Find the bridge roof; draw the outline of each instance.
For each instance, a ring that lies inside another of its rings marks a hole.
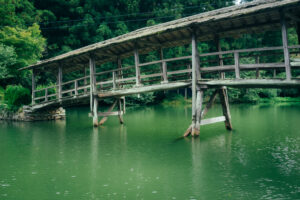
[[[92,54],[95,58],[97,64],[113,61],[118,57],[123,58],[128,57],[133,55],[132,51],[137,47],[140,53],[146,53],[156,49],[176,46],[180,45],[189,44],[191,40],[191,34],[194,30],[198,36],[198,41],[208,41],[213,39],[217,36],[221,38],[237,36],[244,33],[253,33],[275,29],[280,30],[280,10],[286,13],[288,24],[294,23],[289,19],[299,18],[300,0],[258,0],[248,3],[224,8],[211,11],[152,26],[139,29],[123,35],[83,47],[55,57],[41,61],[19,70],[33,69],[48,70],[55,70],[59,65],[63,65],[63,71],[66,72],[82,69],[89,61],[89,56]]]

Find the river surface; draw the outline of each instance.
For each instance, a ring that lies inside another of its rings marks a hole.
[[[91,128],[92,119],[88,117],[88,108],[67,109],[67,119],[63,121],[56,121],[28,123],[15,123],[0,122],[0,199],[20,200],[89,199],[152,199],[164,200],[172,199],[300,199],[300,105],[271,105],[267,106],[249,105],[231,105],[231,112],[234,131],[226,131],[223,123],[201,127],[201,136],[197,138],[180,138],[190,123],[191,113],[191,108],[182,106],[173,107],[157,106],[129,109],[124,117],[125,125],[119,125],[117,117],[111,117],[103,127]],[[218,105],[209,112],[209,117],[221,115],[221,109]]]

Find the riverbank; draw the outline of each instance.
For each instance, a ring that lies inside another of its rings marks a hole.
[[[31,110],[29,106],[24,106],[20,108],[16,111],[13,111],[1,105],[0,110],[0,120],[15,121],[29,121],[27,122],[38,121],[57,120],[65,119],[65,109],[61,108],[44,111],[34,112]]]

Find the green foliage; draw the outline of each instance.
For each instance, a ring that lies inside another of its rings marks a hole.
[[[4,95],[5,91],[0,85],[0,104],[2,104],[4,100]]]
[[[31,96],[30,91],[26,88],[25,88],[20,85],[8,85],[5,91],[5,101],[8,106],[9,109],[15,110],[22,106],[23,105],[27,105],[31,103]]]
[[[11,76],[10,69],[10,67],[14,65],[17,61],[17,56],[13,47],[7,46],[3,44],[0,44],[0,79],[9,78],[7,77]]]

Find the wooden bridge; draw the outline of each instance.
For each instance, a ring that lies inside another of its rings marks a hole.
[[[226,87],[246,87],[263,88],[300,87],[300,79],[292,75],[300,68],[299,52],[300,44],[289,45],[287,31],[289,27],[296,28],[299,42],[300,40],[300,0],[259,0],[249,3],[216,10],[137,30],[124,35],[84,47],[56,57],[45,60],[20,70],[32,70],[32,110],[37,111],[48,108],[89,102],[94,126],[104,123],[108,116],[117,115],[123,124],[122,114],[125,114],[125,96],[149,92],[191,87],[192,91],[192,123],[184,135],[198,135],[201,125],[219,122],[224,122],[227,129],[232,129],[227,92]],[[282,45],[279,46],[223,51],[220,41],[224,38],[234,38],[239,37],[243,34],[252,34],[261,33],[268,31],[280,31],[282,35]],[[36,89],[36,76],[41,76],[46,73],[56,75],[56,84],[42,89]],[[209,119],[203,119],[205,115],[213,104],[218,94],[223,108],[223,116]],[[168,48],[173,48],[179,46],[190,47],[191,52],[185,56],[173,58],[167,58],[164,54]],[[107,112],[98,112],[98,101],[104,98],[116,98],[114,103]],[[216,52],[199,53],[198,45],[206,40],[215,45]],[[203,91],[211,88],[215,90],[205,108],[202,110]],[[151,53],[159,55],[160,59],[146,63],[145,57]],[[64,76],[69,76],[75,72],[83,75],[72,80],[64,80]],[[279,73],[284,74],[286,77],[277,77]],[[275,57],[274,62],[265,62]],[[98,119],[99,116],[104,117],[99,123]],[[112,111],[116,105],[120,109]]]

